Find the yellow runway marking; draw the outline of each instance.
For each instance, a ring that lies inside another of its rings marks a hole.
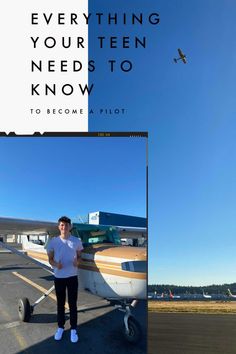
[[[38,290],[43,293],[43,294],[47,292],[48,290],[35,283],[31,280],[22,275],[17,272],[12,272],[12,274],[13,274],[21,279]],[[48,295],[50,298],[56,301],[56,296],[52,293]],[[68,309],[69,309],[69,306],[67,302],[66,301],[65,308]]]
[[[20,335],[17,328],[13,327],[14,328],[10,328],[14,334],[19,344],[22,349],[26,349],[28,345],[27,344],[26,340],[25,339],[22,335]]]

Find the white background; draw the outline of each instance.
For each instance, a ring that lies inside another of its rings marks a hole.
[[[1,12],[1,56],[0,60],[1,80],[1,100],[0,132],[14,132],[18,134],[51,131],[88,131],[88,94],[82,95],[78,87],[79,82],[83,86],[88,83],[88,26],[82,14],[88,12],[88,0],[52,1],[44,0],[36,1],[24,0],[19,2],[15,1],[1,2],[0,8]],[[68,60],[70,65],[74,59],[83,62],[83,70],[77,73],[70,69],[64,73],[59,70],[54,72],[46,71],[31,73],[31,60],[39,58],[45,62],[49,60],[56,60],[56,67],[60,68],[60,60]],[[55,83],[58,89],[58,96],[49,95],[45,96],[43,88],[37,90],[43,95],[37,96],[31,96],[31,83],[40,83],[41,85]],[[78,36],[84,38],[85,49],[78,49],[75,45],[68,49],[62,48],[60,43],[63,36],[72,36],[72,44]],[[60,114],[48,115],[45,110],[54,108],[59,109],[83,109],[83,114]],[[51,49],[46,48],[43,44],[44,39],[49,36],[56,38],[59,45]],[[62,85],[68,83],[74,86],[74,94],[70,96],[62,95],[60,89]],[[39,13],[39,25],[31,25],[31,16],[32,12]],[[70,13],[77,13],[79,25],[70,25]],[[65,13],[65,25],[58,25],[57,18],[57,13]],[[52,11],[53,15],[51,22],[47,25],[42,15],[44,13],[50,14]],[[33,43],[31,37],[39,37],[40,45],[37,49],[33,49]],[[30,108],[42,110],[40,115],[30,113]]]

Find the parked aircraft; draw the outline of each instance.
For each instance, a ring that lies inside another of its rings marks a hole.
[[[171,299],[180,299],[180,297],[181,296],[177,295],[172,294],[171,290],[169,290],[169,295]]]
[[[204,293],[204,289],[203,291],[203,297],[207,299],[211,299],[212,297],[212,296]]]
[[[236,298],[236,295],[232,294],[229,288],[228,290],[229,296],[233,298]]]

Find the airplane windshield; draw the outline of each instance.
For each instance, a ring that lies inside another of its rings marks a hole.
[[[91,230],[82,230],[74,225],[74,227],[71,233],[75,236],[80,237],[84,247],[95,244],[102,244],[109,243],[119,245],[121,244],[120,238],[118,233],[114,228],[98,229],[95,228]]]

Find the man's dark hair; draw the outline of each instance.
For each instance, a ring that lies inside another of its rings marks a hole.
[[[66,216],[63,216],[58,219],[58,223],[63,222],[70,224],[71,224],[71,219]]]

